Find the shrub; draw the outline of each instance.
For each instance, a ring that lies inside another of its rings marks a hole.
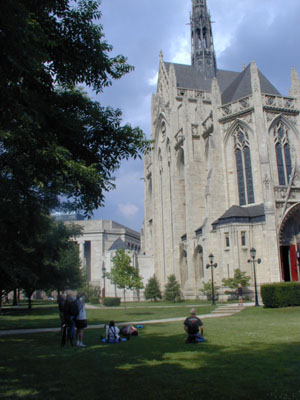
[[[300,306],[300,283],[296,282],[287,282],[283,283],[278,283],[266,284],[261,286],[261,294],[264,305],[267,308],[274,308],[294,306]]]
[[[90,303],[93,304],[99,304],[100,302],[100,298],[98,297],[91,297],[89,300]]]
[[[165,284],[165,289],[164,296],[165,300],[172,302],[178,302],[182,301],[182,299],[180,285],[177,281],[176,278],[174,274],[173,274],[168,277],[168,281],[166,285]]]
[[[152,300],[156,301],[158,299],[162,299],[162,294],[161,294],[159,282],[155,275],[151,278],[150,278],[145,288],[145,290],[144,295],[146,300]]]
[[[118,297],[105,297],[104,300],[103,305],[109,307],[116,306],[120,306],[121,299]]]
[[[199,290],[208,297],[207,298],[209,301],[212,297],[212,281],[210,280],[207,282],[203,282],[203,288]],[[218,297],[218,292],[220,288],[218,285],[217,287],[214,283],[214,291],[215,299],[219,298]]]

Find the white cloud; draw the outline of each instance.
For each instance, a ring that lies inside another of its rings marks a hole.
[[[185,36],[180,37],[176,40],[173,43],[171,54],[174,54],[171,59],[172,63],[186,64],[190,64],[191,60],[190,45],[190,41],[189,37],[186,33]]]
[[[156,72],[152,77],[148,79],[148,84],[151,86],[156,86],[158,78],[158,72]]]
[[[133,217],[138,213],[139,209],[135,204],[125,203],[127,204],[121,203],[119,204],[118,205],[118,209],[121,214],[125,217],[128,218]]]

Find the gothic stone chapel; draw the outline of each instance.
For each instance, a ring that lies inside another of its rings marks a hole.
[[[300,249],[300,170],[298,162],[300,151],[300,84],[296,70],[292,70],[290,96],[283,96],[260,71],[254,61],[240,72],[221,70],[217,68],[210,15],[205,0],[192,0],[191,31],[191,43],[192,53],[191,66],[165,62],[161,53],[157,89],[152,99],[152,130],[153,150],[145,158],[145,217],[142,237],[144,254],[153,260],[154,270],[162,285],[166,283],[168,276],[175,273],[186,298],[197,296],[204,283],[211,279],[211,270],[206,268],[211,252],[219,266],[213,270],[216,282],[220,286],[222,278],[233,277],[234,269],[238,268],[252,277],[251,285],[253,290],[253,264],[248,262],[250,248],[254,247],[262,263],[256,266],[256,275],[258,287],[263,283],[299,280],[298,256]]]

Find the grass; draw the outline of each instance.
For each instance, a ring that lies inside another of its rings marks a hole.
[[[0,374],[1,378],[0,399],[33,399],[58,400],[62,399],[83,400],[88,399],[119,400],[134,399],[157,400],[181,399],[230,400],[293,400],[300,399],[299,375],[300,371],[299,321],[300,307],[281,309],[268,309],[251,307],[236,315],[229,317],[208,319],[204,321],[206,343],[186,346],[182,323],[164,323],[153,325],[146,325],[138,337],[117,345],[100,344],[99,337],[104,333],[100,330],[86,330],[84,335],[87,348],[83,349],[59,346],[59,337],[57,333],[10,336],[0,337]]]
[[[113,319],[118,322],[134,321],[173,318],[185,316],[188,312],[189,302],[176,303],[176,304],[162,302],[158,304],[154,303],[138,303],[134,309],[135,304],[127,304],[126,308],[122,307],[113,308],[105,307],[100,307],[96,309],[87,309],[87,317],[89,325],[95,325],[105,323]],[[3,314],[0,318],[0,329],[6,330],[11,329],[21,329],[48,328],[59,327],[60,323],[57,304],[51,304],[47,303],[44,305],[40,302],[34,305],[33,309],[30,312],[26,307],[22,308],[17,308],[9,307],[3,308]],[[210,313],[215,308],[208,304],[198,303],[197,308],[198,312],[202,314]],[[167,308],[157,308],[165,306]]]

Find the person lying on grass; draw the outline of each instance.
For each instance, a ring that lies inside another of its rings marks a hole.
[[[133,326],[123,326],[120,330],[120,334],[128,340],[130,340],[130,337],[133,336],[138,336],[138,330]]]
[[[203,340],[203,324],[201,320],[196,316],[196,312],[194,308],[193,307],[190,311],[190,317],[186,318],[184,322],[184,328],[188,335],[186,339],[185,343],[195,343]],[[200,334],[199,331],[199,327],[200,329]]]

